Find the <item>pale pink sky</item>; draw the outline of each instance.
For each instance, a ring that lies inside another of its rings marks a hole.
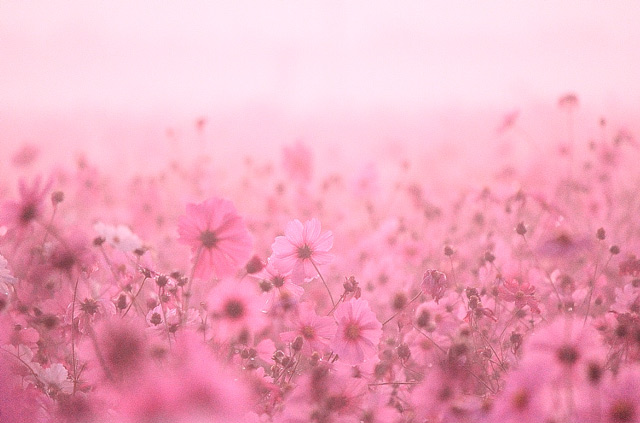
[[[640,2],[563,1],[559,2],[521,1],[463,2],[293,1],[186,1],[174,2],[108,1],[64,1],[28,2],[0,1],[0,151],[26,139],[37,143],[44,136],[68,139],[66,146],[93,145],[105,154],[113,149],[113,137],[151,140],[162,135],[168,126],[185,127],[198,116],[208,116],[219,136],[240,139],[249,144],[264,127],[266,143],[288,143],[297,137],[334,138],[351,131],[356,139],[360,129],[387,116],[391,135],[412,137],[417,120],[455,121],[455,113],[500,112],[544,105],[554,106],[558,96],[570,90],[579,93],[582,107],[596,115],[630,114],[640,109]],[[352,128],[344,120],[356,122]]]

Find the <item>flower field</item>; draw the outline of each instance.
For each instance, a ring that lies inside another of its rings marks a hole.
[[[319,172],[321,148],[299,141],[284,145],[277,160],[251,156],[220,180],[220,169],[204,156],[174,157],[154,171],[118,178],[87,156],[79,156],[73,166],[38,167],[38,147],[24,146],[7,159],[8,177],[0,182],[0,413],[1,422],[96,422],[154,423],[247,422],[251,423],[528,422],[640,422],[640,174],[637,170],[640,148],[635,135],[602,120],[585,140],[570,130],[521,158],[509,147],[490,152],[483,181],[468,177],[460,164],[451,162],[459,177],[438,177],[409,155],[392,156],[368,163],[342,163],[338,171]],[[528,143],[513,113],[497,129],[506,146]],[[559,99],[559,117],[576,110],[578,97],[569,94]],[[426,163],[446,163],[446,157],[433,156]]]

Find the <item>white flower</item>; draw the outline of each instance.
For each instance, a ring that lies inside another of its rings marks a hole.
[[[132,252],[142,247],[142,242],[137,235],[135,235],[126,225],[119,225],[115,226],[106,224],[102,222],[99,222],[94,225],[94,230],[102,237],[113,247],[124,252]]]
[[[35,363],[32,363],[33,369],[37,376],[40,382],[44,384],[45,391],[51,396],[53,396],[59,393],[70,394],[73,392],[73,383],[69,378],[67,369],[61,363],[54,363],[47,368],[43,368]]]
[[[12,276],[8,268],[8,263],[6,259],[1,255],[0,256],[0,282],[5,282],[3,283],[11,284],[15,283],[16,279],[16,278]]]

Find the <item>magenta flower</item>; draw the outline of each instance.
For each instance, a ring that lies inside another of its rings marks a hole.
[[[51,179],[42,186],[40,177],[37,177],[29,187],[23,179],[19,183],[20,201],[10,201],[5,203],[0,210],[0,225],[6,225],[10,228],[14,228],[18,230],[23,230],[32,222],[37,220],[42,217],[45,196],[51,187],[53,181]]]
[[[252,238],[245,225],[243,220],[238,214],[234,206],[230,201],[218,198],[211,198],[201,203],[187,205],[187,214],[181,217],[178,223],[179,241],[190,246],[193,253],[194,276],[205,279],[213,275],[220,277],[228,276],[245,264],[250,259],[252,250]]]
[[[535,289],[532,285],[527,282],[520,282],[514,279],[512,280],[504,280],[503,286],[499,287],[499,297],[504,300],[515,303],[516,308],[520,309],[527,305],[530,307],[531,312],[539,314],[541,312],[538,306],[538,300],[534,297]]]
[[[330,317],[321,317],[316,314],[312,305],[307,302],[299,304],[298,312],[292,316],[292,322],[293,330],[281,333],[281,339],[287,342],[292,342],[297,336],[301,336],[304,340],[303,351],[309,355],[314,351],[325,352],[330,340],[335,334],[335,321]]]
[[[335,311],[334,316],[338,324],[338,328],[331,344],[333,351],[339,355],[340,359],[350,364],[359,364],[375,355],[378,350],[378,344],[382,335],[382,325],[371,310],[367,301],[363,299],[352,299],[339,305]]]
[[[443,297],[446,291],[447,285],[447,278],[445,274],[439,271],[430,269],[430,270],[425,271],[421,285],[421,290],[427,295],[431,295],[437,304],[442,297]]]
[[[301,284],[305,279],[317,275],[316,266],[331,262],[332,256],[329,252],[333,245],[333,236],[331,231],[321,232],[321,225],[318,219],[314,218],[303,224],[297,219],[288,223],[285,229],[285,236],[277,236],[272,246],[274,266],[283,273],[292,272],[292,282]]]
[[[233,279],[224,279],[208,293],[208,304],[209,320],[213,326],[213,336],[220,341],[227,341],[235,337],[239,337],[260,331],[264,325],[265,314],[262,310],[262,301],[250,284],[240,285]]]

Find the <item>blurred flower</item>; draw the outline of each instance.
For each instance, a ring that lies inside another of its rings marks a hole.
[[[343,361],[352,364],[358,364],[376,355],[378,348],[378,344],[382,335],[382,325],[371,310],[367,301],[363,299],[353,299],[342,303],[335,309],[334,316],[338,324],[338,328],[331,344],[333,351],[338,354]]]
[[[209,293],[208,300],[208,311],[211,317],[215,329],[214,336],[220,340],[226,341],[234,337],[239,337],[259,331],[263,327],[265,315],[261,309],[262,301],[256,292],[252,289],[250,284],[245,284],[244,287],[239,289],[238,283],[234,280],[230,279],[224,279]]]
[[[604,390],[602,410],[602,415],[599,421],[603,423],[636,423],[640,422],[640,383],[640,370],[636,366],[622,370],[616,379],[609,382],[608,386]]]
[[[16,282],[16,278],[12,276],[10,271],[8,268],[8,262],[1,254],[0,257],[0,283],[12,284]]]
[[[252,246],[252,238],[243,221],[230,201],[218,198],[211,198],[201,203],[187,205],[187,214],[181,217],[178,223],[179,241],[190,246],[194,255],[193,260],[195,268],[194,276],[205,279],[213,275],[220,277],[228,276],[245,264],[251,258]]]
[[[288,177],[295,181],[304,182],[310,181],[312,176],[312,165],[313,157],[311,152],[307,146],[299,140],[297,143],[291,146],[285,146],[283,149],[283,165]]]
[[[113,247],[124,252],[132,252],[142,247],[142,242],[137,235],[132,232],[131,229],[124,225],[119,225],[115,226],[106,224],[102,222],[99,222],[94,225],[94,229],[98,234],[102,238]]]
[[[14,229],[21,230],[25,228],[32,222],[40,218],[42,214],[42,210],[45,197],[54,181],[50,180],[42,186],[42,180],[38,176],[29,187],[24,180],[20,180],[19,185],[20,201],[13,201],[5,202],[0,210],[0,223]]]

